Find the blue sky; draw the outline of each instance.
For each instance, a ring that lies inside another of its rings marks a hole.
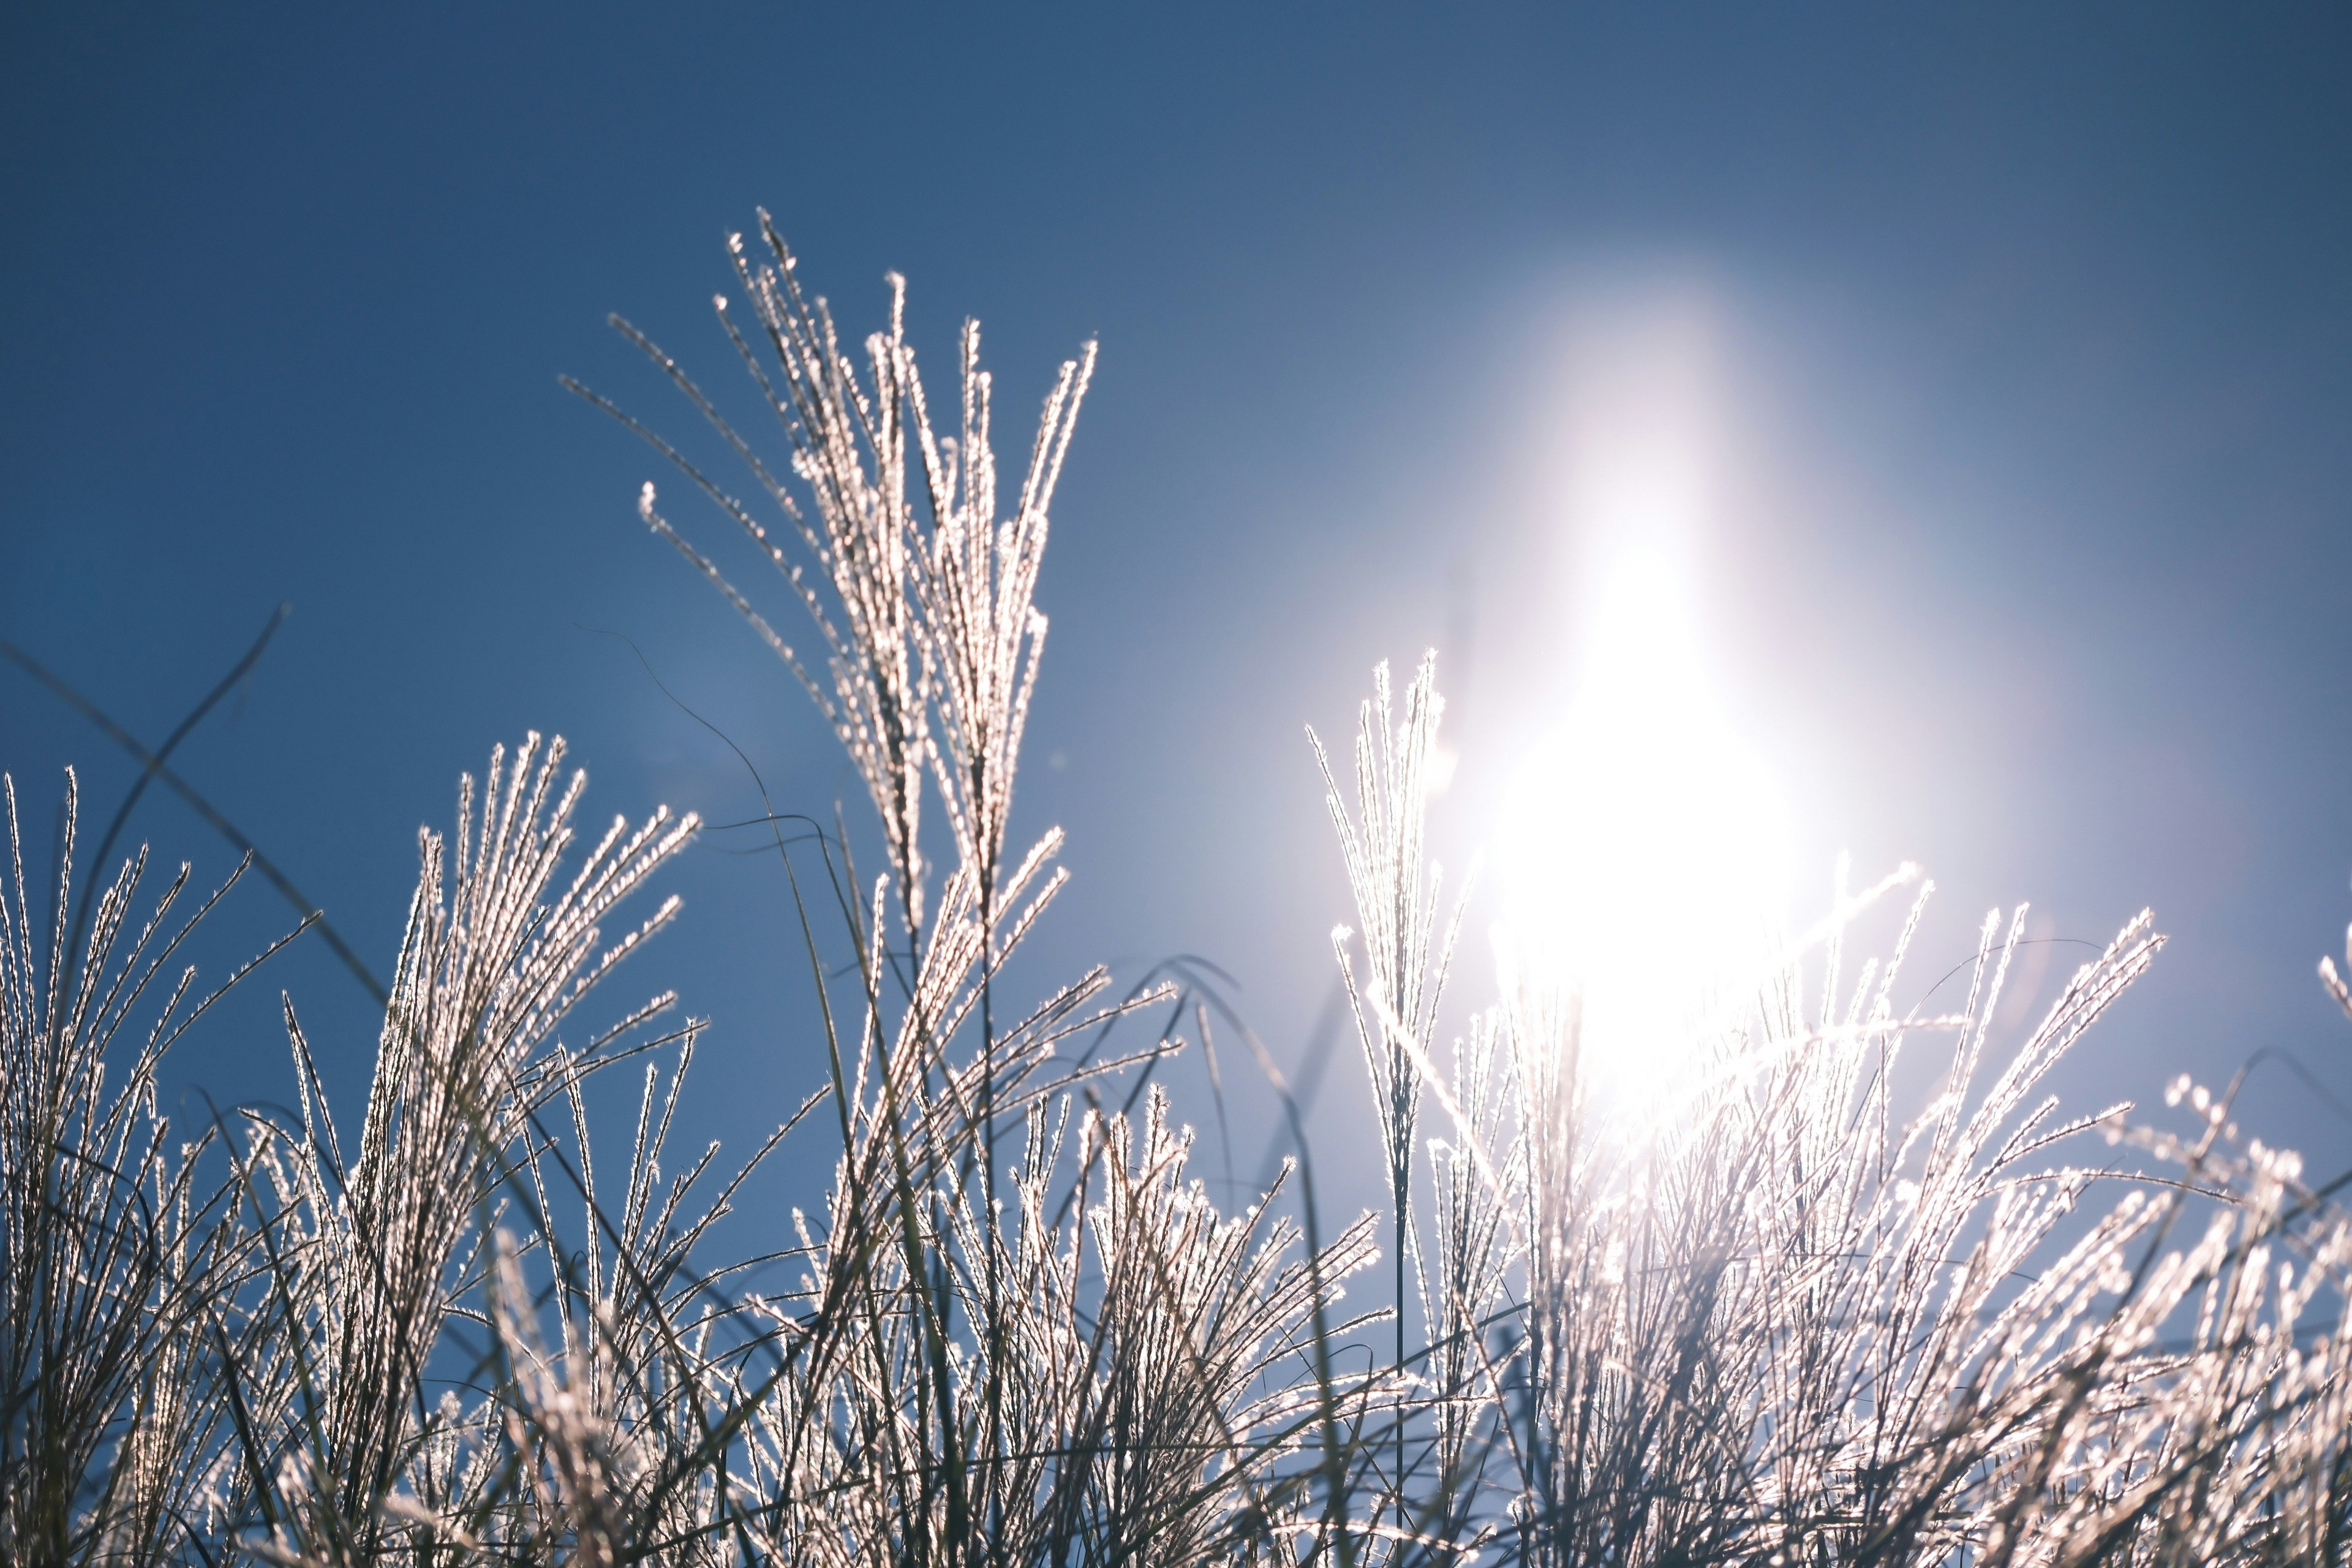
[[[1010,422],[1089,336],[1104,353],[1060,500],[1044,597],[1054,628],[1016,832],[1066,823],[1076,881],[1036,954],[1039,972],[1196,952],[1233,972],[1245,1012],[1294,1066],[1330,987],[1328,928],[1348,911],[1301,724],[1342,735],[1372,661],[1441,647],[1463,779],[1439,806],[1448,853],[1492,858],[1493,793],[1569,698],[1589,529],[1570,503],[1588,429],[1664,363],[1701,389],[1717,477],[1691,565],[1721,701],[1788,795],[1801,864],[1923,862],[1944,888],[1919,983],[1965,954],[1985,908],[2031,899],[2042,936],[2101,942],[2145,903],[2176,942],[2061,1084],[2084,1109],[2283,1051],[2352,1103],[2352,1035],[2310,975],[2352,915],[2351,668],[2352,128],[2341,107],[2352,24],[2330,9],[1738,7],[1454,8],[1304,5],[1240,8],[593,7],[19,11],[0,53],[1,628],[152,741],[220,677],[281,600],[294,613],[247,689],[186,743],[184,769],[388,968],[422,823],[448,816],[455,774],[530,726],[570,736],[600,816],[667,800],[727,821],[757,809],[740,763],[658,691],[626,645],[757,761],[780,802],[824,812],[850,782],[804,700],[633,513],[650,456],[555,385],[568,371],[681,433],[690,416],[600,322],[618,310],[734,394],[708,295],[727,283],[722,238],[767,205],[853,331],[879,322],[887,268],[908,275],[917,342],[935,368],[975,313]],[[709,1124],[740,1145],[821,1070],[773,865],[715,834],[674,875],[688,914],[624,987],[674,984],[714,1026],[701,1073]],[[280,1094],[276,988],[289,989],[350,1100],[373,1042],[362,998],[305,943],[190,1053],[183,1070],[226,1098]],[[131,775],[97,734],[12,670],[0,670],[0,749],[43,844],[64,763],[108,812]],[[2248,1090],[2256,1122],[2343,1164],[2352,1127],[2273,1058]],[[228,852],[178,805],[155,799],[139,833],[216,875]],[[281,918],[257,889],[224,922],[222,958]],[[1341,1144],[1364,1110],[1344,1056],[1321,1113]],[[1472,942],[1456,994],[1483,999],[1491,972]]]

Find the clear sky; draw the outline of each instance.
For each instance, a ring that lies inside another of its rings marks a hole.
[[[758,809],[741,764],[658,691],[632,651],[759,763],[780,805],[823,813],[851,783],[805,700],[633,511],[655,459],[554,383],[569,371],[682,435],[692,416],[600,321],[619,310],[736,397],[708,296],[728,283],[721,241],[767,205],[852,332],[881,321],[886,268],[908,275],[918,345],[942,367],[963,314],[982,318],[1008,432],[1024,425],[1060,359],[1097,335],[1104,357],[1060,500],[1043,598],[1054,626],[1016,834],[1065,822],[1076,881],[1038,950],[1038,972],[1195,952],[1233,973],[1243,1009],[1296,1068],[1331,985],[1328,928],[1348,911],[1301,724],[1343,737],[1372,663],[1439,645],[1460,772],[1438,810],[1449,855],[1509,866],[1496,803],[1572,705],[1615,460],[1706,481],[1669,496],[1711,702],[1780,791],[1807,890],[1845,847],[1862,876],[1915,858],[1945,887],[1913,990],[1966,954],[1984,909],[2030,899],[2037,937],[2102,942],[2145,903],[2175,944],[2061,1085],[2084,1110],[2276,1051],[2352,1103],[2352,1036],[2310,973],[2352,917],[2352,22],[2337,8],[1282,5],[1239,7],[16,7],[0,57],[0,627],[152,742],[222,675],[281,600],[294,612],[247,689],[185,744],[183,768],[387,969],[414,868],[414,826],[447,818],[455,774],[530,726],[572,738],[598,816],[667,800],[727,822]],[[737,1145],[821,1073],[776,869],[743,834],[712,834],[673,877],[688,917],[622,986],[675,984],[712,1028],[700,1111]],[[283,1095],[276,989],[290,989],[352,1109],[373,1036],[357,990],[306,942],[190,1056],[184,1070],[225,1098]],[[62,763],[79,761],[101,820],[131,776],[98,734],[13,670],[0,668],[0,749],[44,852]],[[2252,1120],[2335,1166],[2352,1157],[2352,1126],[2274,1056],[2255,1075]],[[216,876],[229,853],[181,807],[156,798],[137,832]],[[1349,1048],[1318,1113],[1344,1149],[1365,1115]],[[232,949],[283,915],[257,888],[224,928]],[[1492,987],[1482,935],[1457,978],[1465,1005]],[[678,495],[673,515],[715,548],[725,532]],[[2083,950],[2052,942],[2043,997]]]

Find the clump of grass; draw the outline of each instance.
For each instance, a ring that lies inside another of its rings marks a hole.
[[[1361,717],[1353,806],[1323,763],[1357,921],[1336,940],[1381,1125],[1388,1210],[1326,1231],[1305,1162],[1229,1214],[1189,1173],[1192,1142],[1153,1075],[1190,997],[1089,972],[1024,1006],[1004,1005],[1005,967],[1064,885],[1054,832],[1014,852],[1011,803],[1046,625],[1034,600],[1052,500],[1094,357],[1089,344],[1047,392],[1024,482],[1000,489],[976,327],[960,338],[955,431],[935,430],[893,279],[889,322],[854,361],[767,220],[733,258],[753,327],[719,314],[791,451],[772,466],[671,360],[623,324],[745,465],[761,501],[748,505],[618,407],[776,568],[824,646],[823,678],[645,490],[641,515],[714,584],[827,714],[866,789],[886,866],[861,877],[845,834],[775,841],[808,952],[826,1080],[740,1165],[667,1153],[698,1029],[660,995],[566,1043],[578,1003],[677,910],[673,899],[608,942],[604,924],[697,829],[693,816],[616,823],[566,876],[583,779],[535,737],[461,788],[455,837],[427,836],[363,1117],[347,1145],[289,1001],[295,1108],[176,1134],[156,1103],[163,1053],[205,1012],[188,971],[155,993],[191,922],[168,925],[185,870],[133,931],[143,853],[110,881],[75,952],[68,832],[47,923],[37,924],[8,785],[10,879],[0,889],[1,1560],[86,1563],[812,1564],[812,1568],[1065,1568],[1071,1564],[2026,1564],[2352,1563],[2352,1215],[2291,1155],[2240,1135],[2225,1092],[2177,1082],[2187,1130],[2061,1112],[2040,1085],[2161,947],[2145,915],[2077,974],[2021,1040],[1994,1037],[2024,912],[1985,923],[1961,1007],[1926,1017],[1895,1000],[1929,889],[1919,888],[1891,952],[1848,970],[1855,921],[1911,874],[1849,897],[1694,1041],[1667,1114],[1629,1115],[1586,1032],[1576,985],[1532,954],[1438,1051],[1454,936],[1424,843],[1440,697],[1425,659],[1396,715],[1384,668]],[[831,1180],[811,1213],[729,1215],[744,1175],[811,1118],[832,1142]],[[588,1132],[598,1073],[643,1057],[628,1159],[601,1172]],[[1390,1294],[1343,1318],[1345,1284],[1373,1276],[1384,1221]],[[838,980],[818,955],[839,929],[855,959]],[[1243,1031],[1293,1118],[1272,1054]]]
[[[227,989],[198,993],[193,965],[167,973],[194,928],[244,873],[249,858],[189,917],[173,921],[191,874],[184,864],[139,917],[146,853],[131,856],[100,894],[82,945],[76,951],[72,872],[77,783],[69,771],[46,935],[29,894],[13,778],[0,778],[6,806],[8,862],[0,889],[0,1558],[10,1562],[150,1561],[165,1552],[203,1503],[227,1415],[215,1372],[229,1342],[215,1304],[257,1267],[256,1235],[240,1222],[236,1189],[205,1166],[214,1130],[180,1134],[158,1104],[157,1074],[165,1054]]]
[[[2182,1083],[2203,1123],[2191,1140],[2130,1124],[2127,1105],[2070,1119],[2037,1086],[2161,948],[2145,913],[2078,973],[2006,1060],[1992,1057],[1994,1020],[2026,914],[1986,921],[1962,1009],[1934,1018],[1895,1011],[1895,985],[1931,888],[1921,888],[1893,952],[1841,984],[1851,919],[1909,871],[1860,899],[1840,896],[1814,955],[1791,946],[1748,1004],[1696,1041],[1671,1103],[1643,1110],[1613,1089],[1586,1031],[1575,985],[1538,973],[1507,976],[1504,1005],[1474,1020],[1445,1105],[1461,1148],[1439,1151],[1438,1251],[1453,1299],[1433,1312],[1422,1411],[1398,1415],[1425,1435],[1422,1517],[1454,1519],[1448,1549],[1490,1544],[1537,1563],[2337,1563],[2352,1552],[2352,1430],[2345,1426],[2352,1215],[2300,1179],[2300,1161],[2254,1143],[2231,1155],[2225,1100]],[[1931,1041],[1934,1092],[1906,1113],[1896,1068]],[[2084,1159],[2086,1134],[2156,1156],[2129,1165]],[[1468,1379],[1473,1324],[1507,1331]],[[1490,1084],[1498,1039],[1512,1070],[1499,1108]],[[2201,1208],[2202,1236],[2184,1250],[2172,1237]]]

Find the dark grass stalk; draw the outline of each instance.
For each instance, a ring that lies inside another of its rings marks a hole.
[[[141,788],[148,777],[159,779],[240,853],[251,856],[255,867],[300,916],[309,918],[334,953],[380,1006],[389,999],[385,986],[325,919],[321,908],[303,895],[279,868],[240,830],[153,752],[84,696],[17,646],[0,637],[0,652],[94,724],[142,766]]]
[[[290,604],[280,603],[245,655],[171,732],[135,781],[108,825],[91,858],[93,866],[103,866],[138,802],[161,766],[205,715],[251,671],[290,612]],[[77,903],[68,943],[68,951],[79,951],[87,930],[95,881],[86,881]]]

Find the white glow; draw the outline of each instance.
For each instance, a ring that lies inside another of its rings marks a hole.
[[[1503,895],[1502,941],[1509,963],[1580,986],[1589,1058],[1634,1094],[1665,1089],[1704,1016],[1755,974],[1788,896],[1791,834],[1785,799],[1743,733],[1715,669],[1693,563],[1706,545],[1719,457],[1713,433],[1706,355],[1689,350],[1688,319],[1676,317],[1679,343],[1636,332],[1626,345],[1634,370],[1612,398],[1591,401],[1570,428],[1568,519],[1583,548],[1578,586],[1563,611],[1569,630],[1561,720],[1520,767],[1487,854]]]

